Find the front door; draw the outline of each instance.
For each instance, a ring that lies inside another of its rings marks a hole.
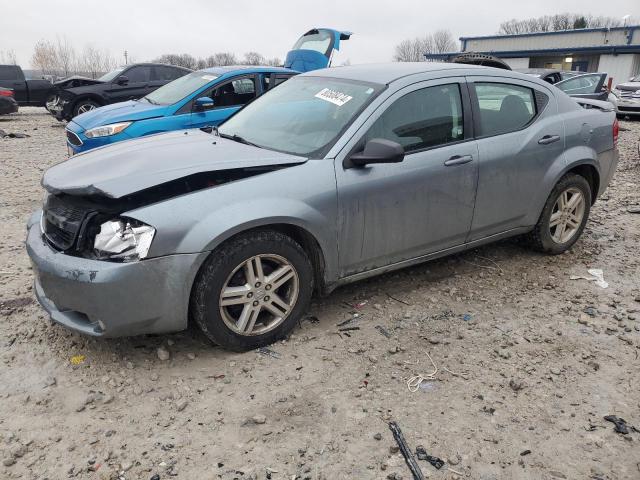
[[[493,77],[468,77],[474,110],[475,129],[479,154],[479,174],[475,213],[469,241],[475,240],[521,227],[534,225],[542,207],[537,211],[537,203],[541,196],[541,186],[547,184],[547,176],[552,170],[553,165],[561,165],[564,148],[564,128],[562,117],[557,116],[557,105],[550,91],[544,87],[522,80],[511,79],[497,80]]]
[[[243,106],[254,99],[257,94],[257,84],[255,75],[249,75],[235,78],[217,85],[210,90],[197,96],[200,97],[209,97],[213,99],[214,103],[212,108],[202,111],[198,111],[192,110],[190,124],[190,128],[201,128],[207,126],[217,126]]]
[[[129,100],[141,98],[151,91],[149,86],[151,75],[151,66],[141,65],[137,65],[125,70],[118,78],[114,79],[108,92],[110,103],[122,102]],[[126,83],[122,84],[117,84],[119,77],[127,77]]]
[[[341,161],[335,164],[336,171],[339,209],[338,232],[341,272],[345,276],[387,265],[463,244],[471,226],[477,182],[478,156],[476,142],[472,139],[470,110],[464,79],[452,78],[445,81],[422,82],[400,90],[386,100],[360,130],[361,139],[356,147],[356,151],[372,138],[383,138],[402,144],[405,150],[405,157],[402,163],[369,165],[365,167],[345,169]]]

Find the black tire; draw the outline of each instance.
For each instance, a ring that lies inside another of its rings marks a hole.
[[[102,105],[93,100],[87,99],[80,99],[74,106],[73,111],[73,115],[74,117],[85,112],[81,112],[82,107],[88,107],[89,109],[93,109],[98,108]]]
[[[313,291],[314,278],[312,265],[302,247],[290,237],[275,231],[265,230],[242,234],[230,240],[211,253],[201,268],[195,280],[191,295],[190,308],[191,317],[207,337],[215,343],[225,348],[236,351],[245,351],[265,346],[285,337],[294,327],[308,307]],[[299,280],[297,298],[290,312],[278,326],[264,333],[253,335],[243,335],[231,329],[223,319],[220,306],[220,294],[227,281],[237,267],[256,255],[277,255],[287,260],[294,268]]]
[[[589,216],[592,199],[592,194],[589,182],[582,176],[575,174],[565,174],[556,185],[549,196],[538,221],[535,227],[528,235],[528,242],[536,250],[554,255],[563,253],[572,247],[582,234]],[[556,242],[552,237],[551,229],[549,223],[557,201],[561,194],[570,189],[578,189],[584,197],[584,212],[581,223],[576,231],[568,240],[563,243]]]

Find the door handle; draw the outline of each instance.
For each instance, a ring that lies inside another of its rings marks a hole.
[[[545,145],[553,143],[560,140],[560,136],[556,135],[546,135],[542,137],[542,138],[538,140],[538,144]]]
[[[445,167],[446,166],[452,166],[465,164],[470,162],[474,159],[472,155],[454,155],[444,162]]]

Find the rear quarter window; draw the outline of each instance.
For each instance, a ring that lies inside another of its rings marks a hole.
[[[19,75],[19,71],[18,67],[12,66],[0,66],[0,80],[22,80],[21,76]]]
[[[541,103],[547,104],[548,99],[545,95],[530,88],[513,84],[485,82],[478,82],[474,84],[477,101],[477,110],[479,114],[479,136],[493,136],[520,130],[532,122],[542,108]],[[543,96],[536,101],[536,92]]]

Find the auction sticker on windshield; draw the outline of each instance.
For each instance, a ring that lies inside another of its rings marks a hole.
[[[337,91],[325,88],[317,93],[315,97],[329,102],[334,104],[338,106],[342,106],[352,99],[353,97]]]

